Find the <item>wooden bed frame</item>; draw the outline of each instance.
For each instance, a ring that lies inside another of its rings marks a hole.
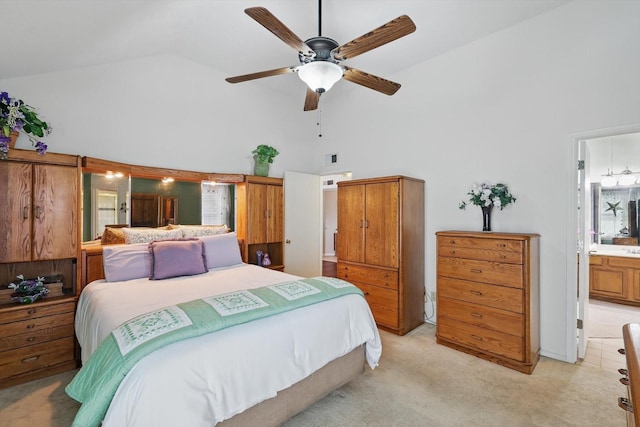
[[[217,424],[218,427],[243,427],[249,425],[260,425],[266,427],[275,427],[304,410],[333,391],[343,386],[363,373],[365,368],[365,349],[363,344],[342,357],[334,360],[302,380],[288,388],[281,391],[274,397],[260,403],[231,418]],[[92,281],[104,278],[102,245],[88,245],[82,247],[81,264],[82,272],[79,292]]]

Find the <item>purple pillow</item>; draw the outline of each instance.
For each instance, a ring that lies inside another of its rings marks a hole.
[[[203,242],[197,239],[176,239],[172,240],[154,241],[149,244],[149,252],[151,256],[151,266],[149,279],[154,280],[159,280],[174,277],[195,275],[204,273],[208,271],[207,266],[205,250]]]
[[[242,264],[242,260],[239,247],[237,235],[234,231],[229,233],[199,237],[200,240],[204,242],[205,249],[207,260],[207,265],[208,269],[232,266],[233,265]]]
[[[140,244],[105,246],[103,249],[103,263],[106,282],[125,281],[149,276],[151,260],[147,243]]]

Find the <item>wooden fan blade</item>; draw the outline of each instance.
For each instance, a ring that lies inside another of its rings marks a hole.
[[[349,67],[345,67],[343,78],[348,81],[358,84],[388,95],[392,95],[400,89],[401,85],[386,79]]]
[[[383,45],[414,32],[416,27],[412,20],[406,14],[399,17],[337,48],[332,52],[333,56],[336,60],[343,60],[351,58]]]
[[[305,102],[304,107],[304,111],[308,111],[315,110],[317,109],[320,97],[320,93],[314,91],[309,88],[307,88]]]
[[[249,74],[231,77],[224,79],[230,83],[237,83],[256,79],[273,76],[295,72],[296,66],[290,66],[292,67],[287,67],[258,72]]]
[[[315,56],[315,52],[301,39],[264,7],[253,7],[245,9],[245,13],[263,26],[302,55],[311,57]]]

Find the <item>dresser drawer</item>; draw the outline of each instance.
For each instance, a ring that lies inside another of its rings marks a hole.
[[[492,330],[515,336],[522,337],[524,329],[524,318],[522,314],[515,313],[481,305],[470,303],[448,298],[440,295],[438,301],[437,323],[439,323],[444,319],[450,319],[471,324],[483,328],[488,328]]]
[[[524,284],[523,265],[474,260],[439,256],[437,268],[438,276],[450,277],[511,287],[518,288],[523,288]]]
[[[8,378],[17,375],[22,374],[66,362],[70,362],[74,361],[74,336],[68,337],[44,343],[37,344],[8,351],[0,352],[0,379]]]
[[[384,287],[392,289],[398,289],[398,274],[397,270],[392,270],[360,266],[338,262],[337,271],[338,278],[352,282],[357,282]]]
[[[6,323],[46,316],[63,313],[74,313],[75,309],[75,298],[65,298],[69,301],[62,302],[54,300],[48,300],[46,299],[42,302],[38,302],[20,307],[16,309],[3,310],[0,320],[0,325]]]
[[[439,236],[438,241],[439,255],[444,256],[454,256],[450,251],[456,251],[456,256],[467,258],[506,262],[524,263],[523,253],[523,242],[521,241],[502,239],[486,239],[465,237],[445,236]]]
[[[438,300],[442,297],[450,298],[501,309],[517,313],[525,313],[524,306],[523,290],[521,289],[494,285],[477,282],[468,281],[438,276],[437,289]],[[440,308],[437,312],[440,313]]]
[[[474,349],[478,349],[515,360],[524,362],[524,342],[523,338],[475,326],[470,324],[447,318],[444,318],[437,323],[437,334],[439,338],[450,340]]]

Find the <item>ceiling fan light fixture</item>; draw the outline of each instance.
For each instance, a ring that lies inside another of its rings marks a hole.
[[[343,68],[333,62],[325,61],[313,61],[301,66],[298,72],[300,79],[312,90],[319,93],[327,92],[336,82],[342,78],[343,74]]]

